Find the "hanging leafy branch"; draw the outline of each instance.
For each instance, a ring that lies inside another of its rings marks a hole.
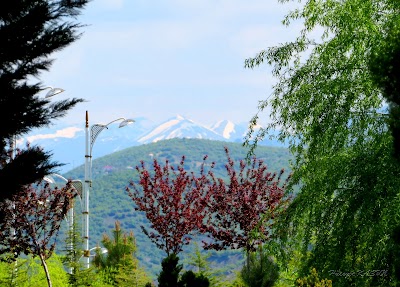
[[[389,113],[388,122],[393,139],[394,157],[400,161],[400,79],[400,16],[396,12],[385,25],[381,40],[376,46],[372,48],[369,65],[371,76],[373,80],[381,90],[383,96],[388,103],[389,107]]]
[[[393,147],[398,154],[399,146],[398,85],[399,1],[387,0],[345,0],[341,1],[321,0],[310,0],[303,3],[284,18],[283,24],[289,27],[302,22],[302,30],[292,41],[268,48],[244,62],[247,68],[255,68],[263,63],[271,65],[273,75],[277,81],[270,96],[259,104],[259,113],[252,118],[252,125],[256,124],[264,111],[268,110],[269,124],[256,135],[256,141],[251,141],[254,131],[250,131],[246,142],[254,149],[258,141],[274,130],[278,130],[280,140],[288,143],[296,158],[292,165],[293,175],[290,185],[301,184],[300,191],[293,200],[279,224],[281,241],[286,244],[302,245],[302,250],[305,257],[300,275],[305,276],[313,266],[325,278],[330,278],[329,270],[388,270],[387,277],[371,276],[334,277],[332,281],[339,286],[388,286],[399,280],[399,221],[398,212],[400,207],[399,192],[399,162],[393,155]]]

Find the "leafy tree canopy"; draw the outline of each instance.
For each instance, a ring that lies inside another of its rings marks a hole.
[[[303,28],[297,38],[292,41],[265,50],[245,62],[246,67],[253,68],[265,62],[271,65],[277,82],[270,97],[259,105],[259,112],[252,120],[254,125],[259,119],[260,113],[267,108],[271,109],[271,123],[259,132],[254,142],[247,141],[254,148],[259,140],[268,134],[271,129],[280,129],[279,139],[289,141],[291,150],[296,156],[293,166],[293,184],[301,183],[301,191],[289,207],[282,228],[282,233],[287,240],[296,238],[303,242],[304,252],[312,250],[304,265],[304,275],[314,265],[324,278],[330,276],[329,270],[388,270],[387,277],[369,276],[336,277],[331,279],[339,286],[385,286],[399,279],[399,224],[399,166],[393,155],[393,146],[396,146],[397,127],[391,119],[396,119],[397,109],[397,84],[398,60],[395,55],[398,48],[398,39],[394,40],[398,25],[399,1],[355,0],[334,1],[330,0],[311,0],[304,3],[301,7],[290,12],[282,21],[287,27],[302,20]]]

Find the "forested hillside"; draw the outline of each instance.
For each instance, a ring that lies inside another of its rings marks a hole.
[[[230,143],[217,141],[194,139],[172,139],[150,144],[132,147],[94,160],[92,166],[93,184],[90,196],[90,243],[93,247],[100,243],[102,234],[111,232],[116,220],[120,220],[122,229],[126,231],[133,231],[137,240],[138,250],[138,256],[141,264],[154,274],[159,271],[161,259],[166,256],[162,251],[158,250],[141,231],[140,225],[148,226],[148,222],[142,213],[135,211],[133,203],[125,190],[131,180],[137,180],[137,173],[135,168],[142,160],[150,165],[155,158],[162,163],[167,159],[174,164],[178,163],[185,155],[185,165],[188,170],[198,172],[204,156],[208,156],[207,163],[216,162],[214,173],[221,178],[226,176],[224,165],[227,161],[224,146],[228,148],[231,156],[235,161],[246,158],[248,150],[238,143]],[[256,151],[257,158],[262,159],[267,163],[271,171],[279,171],[283,168],[288,169],[290,156],[288,150],[284,148],[259,146]],[[212,259],[218,262],[225,261],[223,265],[240,263],[242,256],[240,252],[216,252]],[[64,175],[67,179],[83,179],[84,173],[83,165]],[[79,203],[76,209],[80,212]],[[62,248],[62,242],[57,248]],[[183,258],[187,252],[183,252]]]

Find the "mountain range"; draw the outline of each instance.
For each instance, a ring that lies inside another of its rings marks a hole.
[[[179,115],[160,123],[156,123],[146,118],[140,117],[135,119],[134,123],[119,130],[116,126],[109,126],[108,129],[101,132],[93,145],[93,149],[92,154],[94,158],[106,155],[129,147],[156,142],[167,139],[180,138],[204,139],[231,142],[243,142],[248,128],[248,123],[241,123],[237,124],[227,120],[220,121],[208,126],[198,123]],[[64,164],[64,166],[60,167],[58,172],[62,173],[72,169],[84,163],[85,143],[85,134],[83,125],[81,126],[66,126],[55,128],[40,129],[18,140],[18,144],[22,145],[28,142],[34,145],[42,146],[44,149],[53,153],[53,160]],[[278,146],[283,147],[282,143],[272,140],[266,140],[259,145]]]

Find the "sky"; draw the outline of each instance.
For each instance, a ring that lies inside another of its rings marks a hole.
[[[282,4],[274,0],[98,0],[92,0],[76,21],[86,25],[80,29],[81,38],[63,50],[52,55],[55,60],[49,72],[42,73],[40,79],[44,85],[63,88],[65,92],[57,96],[59,99],[77,97],[86,100],[68,113],[67,117],[57,121],[55,125],[80,124],[84,127],[85,111],[89,111],[89,123],[107,123],[119,117],[131,118],[144,117],[160,123],[178,114],[205,125],[210,125],[220,120],[230,120],[235,123],[248,122],[257,111],[258,102],[269,97],[274,80],[271,75],[271,69],[266,64],[255,69],[244,69],[244,59],[252,57],[264,49],[295,38],[297,33],[293,27],[284,27],[281,22],[285,14],[293,9],[293,2]]]

